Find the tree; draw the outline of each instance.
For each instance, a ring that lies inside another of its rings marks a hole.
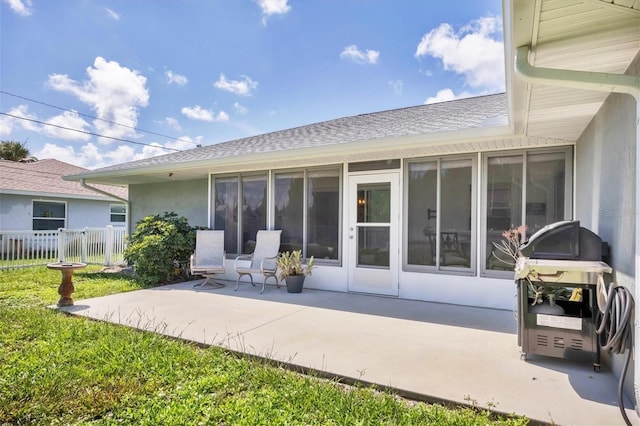
[[[8,141],[0,141],[0,159],[18,162],[30,162],[37,161],[37,159],[31,155],[29,151],[26,147],[26,142]]]

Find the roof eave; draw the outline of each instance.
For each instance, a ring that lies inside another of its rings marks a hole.
[[[94,172],[64,176],[65,180],[116,185],[125,185],[125,181],[129,184],[158,182],[161,176],[165,181],[175,180],[182,171],[201,170],[200,177],[204,178],[217,169],[224,169],[228,170],[234,168],[242,170],[253,164],[274,162],[281,163],[291,163],[293,159],[299,163],[310,162],[314,159],[325,157],[333,159],[334,163],[343,162],[342,158],[353,157],[354,153],[361,156],[363,160],[380,152],[402,149],[406,151],[416,147],[421,147],[426,144],[435,145],[452,144],[464,140],[483,139],[497,137],[514,136],[511,127],[506,125],[506,117],[498,120],[500,125],[466,129],[457,131],[410,135],[400,137],[384,138],[339,144],[329,144],[312,147],[307,147],[247,154],[225,157],[211,158],[175,163],[152,165],[112,171]]]

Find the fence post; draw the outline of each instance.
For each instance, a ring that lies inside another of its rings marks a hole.
[[[112,266],[112,256],[113,246],[114,230],[112,225],[107,225],[105,232],[104,253],[104,260],[105,266]]]
[[[63,233],[64,228],[58,228],[58,235],[57,242],[58,248],[57,246],[58,254],[58,259],[61,263],[65,261],[65,249],[64,251],[65,242],[63,241],[65,237],[64,231]]]
[[[87,229],[86,227],[80,232],[81,236],[81,262],[83,263],[87,263],[87,258],[88,244],[87,239],[88,241],[87,233]]]

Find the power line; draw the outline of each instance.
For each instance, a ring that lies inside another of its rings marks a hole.
[[[0,112],[0,115],[3,115],[17,119],[28,121],[43,125],[48,126],[59,128],[64,130],[76,132],[98,137],[110,139],[122,142],[129,143],[157,148],[179,152],[182,152],[182,150],[149,144],[115,137],[103,135],[87,131],[81,130],[44,122],[37,120],[19,116],[3,112]]]
[[[189,140],[174,137],[160,133],[142,129],[124,124],[104,119],[87,114],[54,105],[33,99],[0,90],[0,93],[20,99],[63,111],[75,113],[78,115],[88,118],[127,128],[138,131],[170,139],[177,141],[189,143],[197,146],[201,145],[197,143]]]

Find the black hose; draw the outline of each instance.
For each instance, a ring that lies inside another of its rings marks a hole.
[[[599,336],[599,343],[602,348],[614,354],[623,354],[627,351],[623,368],[620,377],[618,389],[618,402],[621,414],[626,424],[630,426],[631,423],[625,411],[623,397],[624,382],[630,361],[632,351],[633,319],[632,315],[634,307],[634,303],[633,298],[629,290],[623,286],[616,286],[612,284],[609,287],[606,306],[602,314],[598,328],[596,332]]]

